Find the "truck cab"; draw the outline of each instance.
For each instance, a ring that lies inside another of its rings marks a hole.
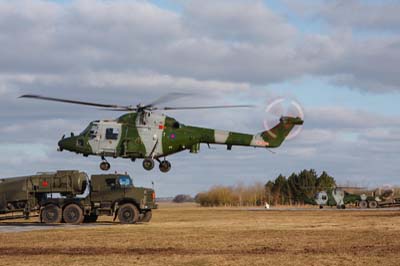
[[[90,183],[90,200],[94,207],[97,211],[96,215],[110,215],[115,214],[115,218],[118,216],[119,220],[129,219],[130,215],[139,215],[139,221],[145,221],[151,219],[151,210],[157,208],[155,200],[155,193],[153,189],[140,187],[135,187],[130,176],[126,174],[119,174],[110,174],[92,175]],[[127,213],[123,214],[124,209]]]

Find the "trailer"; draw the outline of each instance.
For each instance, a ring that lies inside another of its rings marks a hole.
[[[373,197],[368,197],[364,195],[361,195],[361,199],[358,203],[359,208],[363,209],[368,208],[372,209],[379,208],[389,208],[400,207],[400,198],[391,198]]]
[[[54,173],[40,173],[30,176],[0,179],[0,219],[13,219],[23,217],[27,219],[37,213],[41,223],[60,223],[79,224],[83,222],[95,222],[100,215],[114,216],[114,222],[118,217],[119,223],[130,224],[141,222],[149,222],[152,217],[152,210],[157,208],[154,189],[134,186],[131,177],[126,174],[111,174],[93,175],[89,178],[86,173],[74,170],[58,171]]]

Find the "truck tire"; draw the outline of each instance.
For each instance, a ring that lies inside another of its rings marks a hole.
[[[124,204],[119,208],[118,213],[118,217],[121,224],[133,224],[139,221],[139,213],[138,209],[135,205],[128,203],[126,204]]]
[[[148,211],[146,211],[143,215],[140,221],[141,222],[150,222],[150,221],[152,217],[152,211],[150,210]]]
[[[58,206],[53,204],[49,204],[42,208],[40,212],[40,221],[43,223],[49,224],[60,223],[62,219],[62,214],[61,210]]]
[[[81,207],[76,204],[71,204],[64,208],[63,215],[64,221],[69,224],[79,224],[83,222],[84,218],[83,212],[81,208]]]
[[[374,209],[378,207],[378,202],[376,201],[369,201],[368,203],[368,207],[372,209]]]
[[[359,203],[359,207],[362,209],[364,209],[368,208],[368,204],[367,201],[363,200],[362,199]]]
[[[98,217],[97,215],[87,215],[85,216],[84,217],[84,221],[82,222],[87,223],[95,223],[97,221]]]

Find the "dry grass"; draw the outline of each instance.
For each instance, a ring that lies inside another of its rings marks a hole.
[[[0,233],[0,265],[143,265],[361,265],[400,265],[400,211],[288,211],[252,211],[224,208],[200,208],[193,205],[183,205],[163,204],[155,211],[151,224],[128,225],[110,224],[111,219],[107,217],[101,219],[101,226],[83,228],[79,226],[68,229],[58,229],[20,233]]]

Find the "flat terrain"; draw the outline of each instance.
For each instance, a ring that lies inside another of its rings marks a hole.
[[[323,211],[313,210],[291,211],[282,210],[276,211],[259,211],[231,208],[202,208],[189,204],[180,205],[168,204],[161,204],[159,209],[154,212],[152,222],[148,224],[128,225],[113,224],[109,217],[102,218],[95,226],[54,226],[40,230],[16,232],[0,231],[0,265],[325,265],[400,265],[400,210],[354,211]],[[24,227],[20,220],[13,222],[0,222],[0,228],[9,225],[15,227]],[[29,226],[34,227],[42,227],[34,223],[37,218],[33,218]]]

